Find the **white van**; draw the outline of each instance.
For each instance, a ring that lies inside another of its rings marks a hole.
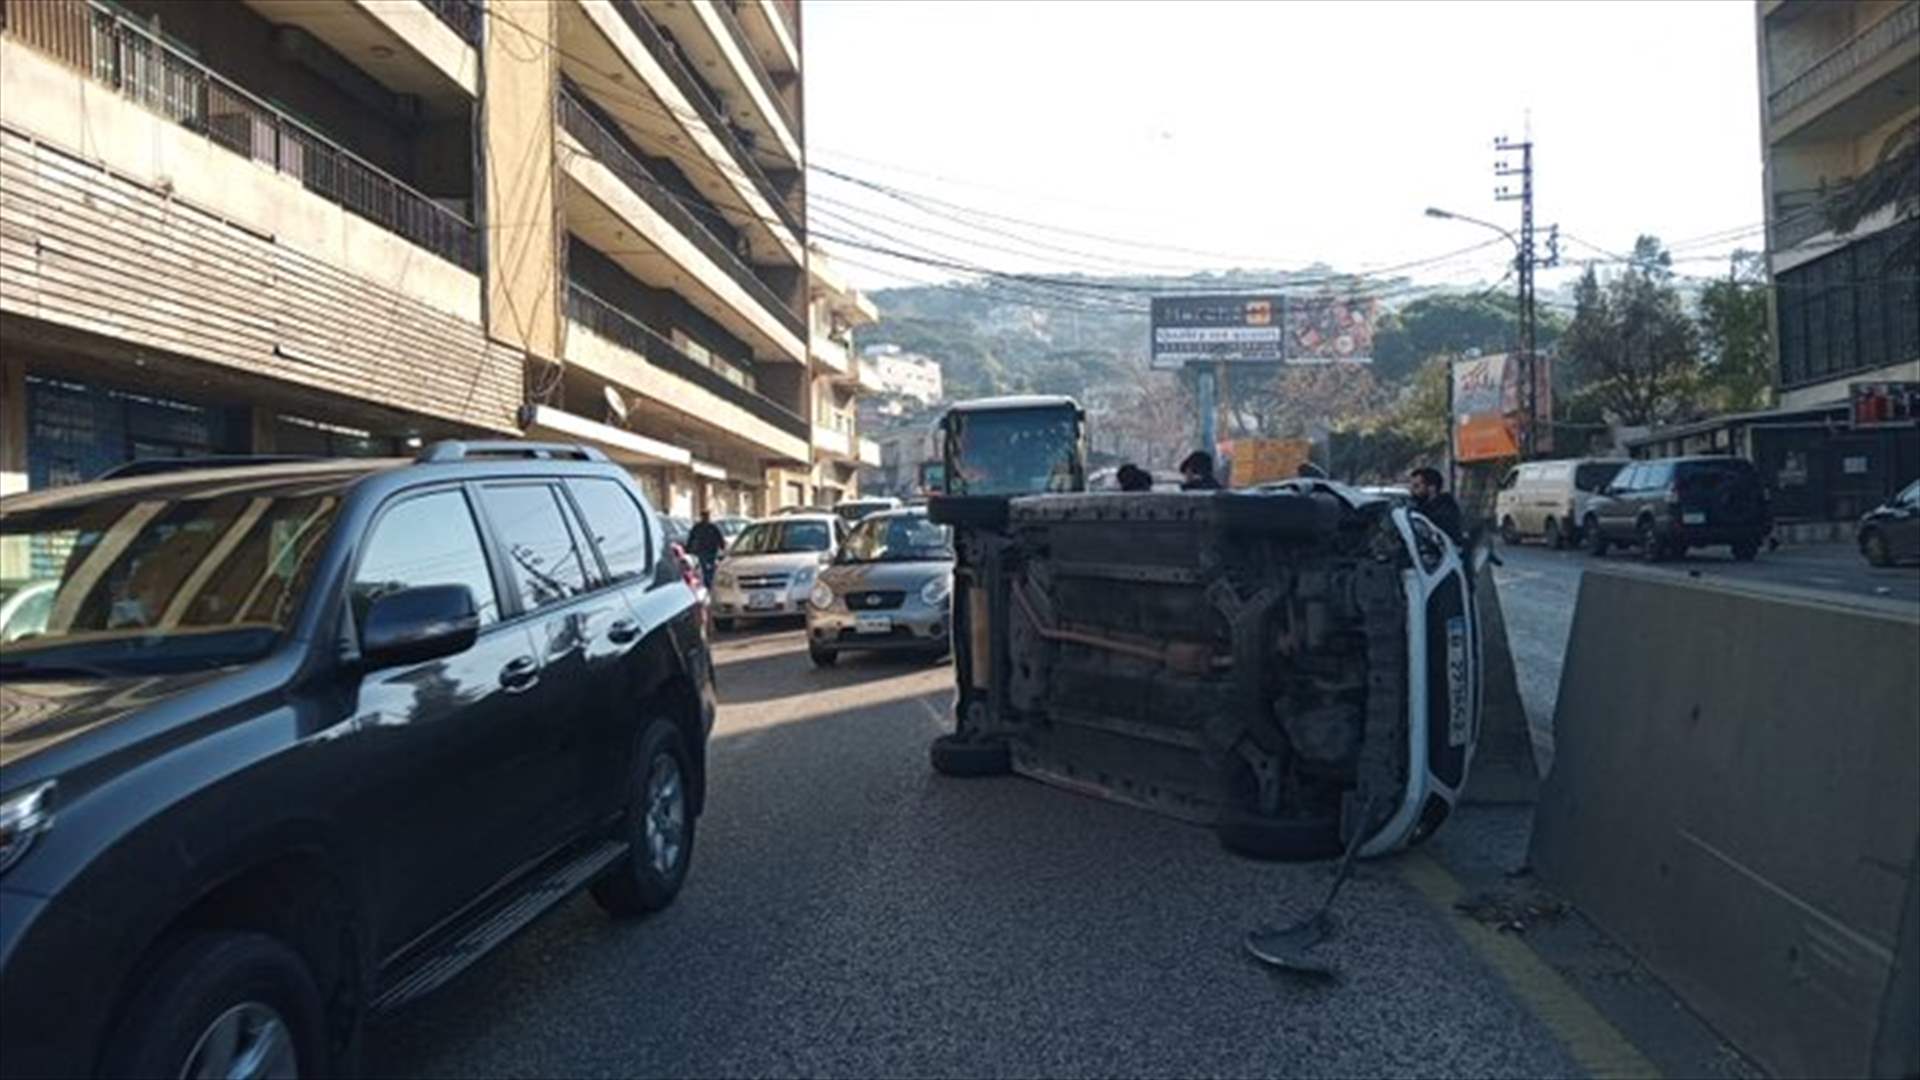
[[[1556,549],[1579,543],[1578,523],[1584,519],[1588,502],[1627,462],[1623,459],[1569,459],[1523,463],[1510,470],[1503,480],[1496,499],[1496,520],[1503,540],[1511,546],[1530,536],[1540,538]]]

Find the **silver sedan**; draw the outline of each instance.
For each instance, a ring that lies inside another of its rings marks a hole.
[[[873,514],[857,524],[831,565],[821,572],[808,602],[809,653],[815,665],[830,666],[842,652],[861,650],[899,650],[939,656],[949,653],[950,599],[954,557],[947,529],[928,520],[924,509],[906,509]]]

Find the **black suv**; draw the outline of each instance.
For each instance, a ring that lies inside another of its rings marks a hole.
[[[0,505],[0,575],[54,592],[0,650],[0,1074],[318,1075],[351,1067],[363,1017],[417,999],[582,887],[613,915],[635,915],[670,904],[686,876],[703,795],[705,750],[714,712],[711,660],[681,567],[665,554],[659,521],[624,471],[591,449],[521,443],[436,443],[414,460],[340,461],[175,469],[11,497]]]
[[[1735,558],[1747,562],[1755,557],[1772,528],[1769,497],[1751,461],[1718,455],[1636,461],[1625,466],[1591,501],[1581,525],[1590,553],[1599,557],[1615,544],[1634,546],[1648,562],[1682,555],[1690,548],[1727,545]]]

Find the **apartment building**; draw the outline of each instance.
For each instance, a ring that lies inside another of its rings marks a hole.
[[[943,372],[938,362],[931,357],[903,350],[897,345],[882,344],[869,347],[863,354],[863,381],[871,393],[889,398],[909,399],[921,407],[942,402],[944,395]]]
[[[828,506],[858,496],[860,468],[880,464],[879,444],[862,434],[858,420],[861,363],[851,347],[854,328],[877,321],[879,315],[871,300],[852,287],[827,255],[816,248],[808,254],[812,290],[810,330],[812,429],[814,457],[808,483],[812,489],[811,505]]]
[[[781,0],[0,0],[0,490],[75,482],[135,456],[223,453],[395,454],[440,436],[531,437],[593,442],[630,468],[663,510],[755,513],[778,503],[769,478],[814,465],[799,4]]]
[[[1777,356],[1775,409],[1722,428],[1721,446],[1749,453],[1775,478],[1777,510],[1789,517],[1851,517],[1920,474],[1920,437],[1913,425],[1857,424],[1848,403],[1856,383],[1920,382],[1920,284],[1912,270],[1888,267],[1887,253],[1920,233],[1920,218],[1899,218],[1889,206],[1841,236],[1829,222],[1831,204],[1877,162],[1887,144],[1920,122],[1920,0],[1758,0],[1756,14],[1768,251]]]

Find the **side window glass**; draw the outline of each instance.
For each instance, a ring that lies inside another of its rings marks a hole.
[[[580,552],[557,499],[557,492],[545,483],[483,487],[481,497],[505,555],[510,578],[514,579],[523,608],[529,611],[571,599],[587,590],[587,578]]]
[[[1660,463],[1644,466],[1640,478],[1640,489],[1651,491],[1658,491],[1665,488],[1672,479],[1673,467],[1671,463]]]
[[[1521,471],[1517,469],[1513,469],[1508,472],[1503,479],[1500,486],[1501,490],[1510,490],[1514,488],[1521,476]]]
[[[499,619],[499,606],[480,536],[465,498],[459,491],[443,491],[403,500],[381,516],[368,540],[350,589],[350,599],[356,624],[363,625],[369,607],[381,596],[401,589],[434,585],[465,585],[471,592],[483,627]]]
[[[566,482],[584,519],[585,526],[605,562],[612,581],[619,582],[641,577],[649,567],[649,547],[645,518],[639,506],[617,481],[601,479],[570,479]]]

